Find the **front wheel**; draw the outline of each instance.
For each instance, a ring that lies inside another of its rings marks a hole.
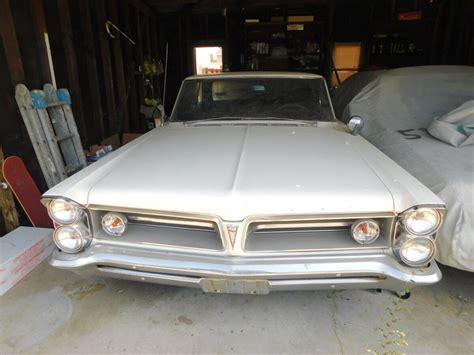
[[[405,300],[410,298],[411,296],[411,292],[407,291],[403,291],[405,292],[395,292],[395,293],[400,299]]]

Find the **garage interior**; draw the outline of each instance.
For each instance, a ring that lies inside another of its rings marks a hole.
[[[1,110],[0,159],[14,155],[21,157],[40,191],[45,192],[48,187],[15,99],[15,87],[23,83],[29,90],[42,89],[45,83],[69,90],[72,109],[82,145],[90,154],[109,145],[114,150],[157,126],[171,114],[182,80],[191,75],[240,71],[288,71],[321,74],[332,89],[356,72],[426,65],[453,65],[474,66],[474,2],[470,0],[308,0],[292,1],[260,0],[0,0],[0,106]],[[239,353],[418,353],[469,354],[474,350],[474,281],[471,273],[441,265],[444,277],[440,283],[426,288],[416,288],[409,300],[401,300],[389,292],[350,290],[273,293],[267,296],[209,295],[197,290],[108,279],[86,279],[65,271],[53,269],[45,261],[0,299],[0,353],[20,352]],[[6,189],[0,189],[0,236],[20,226],[31,226],[27,215]]]

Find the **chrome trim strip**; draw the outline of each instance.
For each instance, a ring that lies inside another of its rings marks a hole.
[[[162,218],[156,217],[150,217],[133,215],[127,214],[128,221],[134,224],[159,225],[171,228],[183,229],[194,230],[214,230],[218,232],[217,226],[213,223],[202,222],[198,221],[186,220],[186,222],[183,220]],[[198,228],[192,228],[188,226],[193,226]]]
[[[350,228],[344,227],[325,227],[321,228],[309,228],[305,229],[301,228],[302,229],[268,229],[258,230],[258,229],[253,232],[253,234],[282,234],[290,232],[291,233],[298,233],[319,232],[325,232],[346,231],[350,231]]]
[[[112,239],[106,239],[96,238],[98,244],[111,246],[112,247],[121,247],[129,249],[139,249],[143,250],[146,246],[146,250],[153,251],[164,251],[186,253],[209,255],[213,254],[218,255],[226,255],[224,248],[216,249],[200,248],[185,246],[180,246],[165,244],[156,243],[140,242],[129,242],[121,240],[120,241],[120,237],[110,240]]]
[[[255,231],[263,230],[286,229],[292,230],[301,229],[305,230],[318,229],[318,230],[326,228],[339,227],[349,227],[353,224],[350,222],[309,222],[301,223],[296,222],[292,223],[274,223],[260,224],[256,224],[254,228]]]

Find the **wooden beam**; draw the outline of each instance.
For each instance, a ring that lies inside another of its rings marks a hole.
[[[144,24],[143,17],[138,7],[135,14],[136,18],[136,31],[137,35],[136,44],[136,51],[135,49],[136,57],[136,61],[137,65],[141,68],[141,72],[136,77],[136,84],[138,95],[138,107],[143,104],[145,96],[144,76],[143,72],[144,68],[143,69],[144,63],[143,44]],[[135,128],[138,129],[140,125],[140,121],[135,123],[139,126]]]
[[[107,19],[104,0],[95,0],[95,8],[97,16],[97,25],[99,29],[99,45],[104,78],[105,98],[107,108],[108,136],[117,133],[117,112],[115,100],[114,80],[113,75],[110,54],[109,36],[108,35],[105,26]]]
[[[124,124],[124,132],[130,132],[130,125],[132,128],[138,127],[139,113],[137,106],[136,78],[135,74],[136,68],[136,63],[134,57],[134,51],[136,50],[136,46],[132,47],[131,43],[127,41],[128,42],[124,42],[124,49],[127,68],[127,77],[126,84],[130,118],[128,122]],[[126,2],[120,2],[123,19],[123,29],[128,35],[132,34],[130,19],[130,5]],[[136,37],[132,39],[136,41]]]
[[[151,46],[150,29],[150,25],[149,16],[144,16],[143,22],[144,32],[144,37],[143,35],[145,47],[145,52],[147,56],[151,56]]]
[[[143,50],[143,36],[144,32],[143,19],[141,14],[139,10],[137,8],[135,13],[136,19],[136,31],[137,35],[136,44],[136,57],[138,65],[142,66],[143,68],[143,61],[144,57]]]
[[[104,139],[104,125],[100,91],[97,67],[91,16],[89,5],[89,1],[85,0],[78,1],[79,11],[79,15],[81,19],[82,38],[84,51],[83,55],[85,60],[87,76],[89,103],[95,131],[96,135],[96,143]]]
[[[36,39],[36,47],[38,55],[37,57],[39,64],[40,80],[44,83],[52,83],[52,77],[50,64],[48,58],[49,57],[47,48],[46,44],[45,33],[47,36],[47,29],[45,17],[44,12],[44,7],[43,0],[31,0],[31,6],[34,28]]]
[[[150,32],[151,52],[151,56],[156,62],[156,64],[158,64],[159,54],[158,45],[159,47],[158,36],[158,28],[154,19],[150,19]],[[162,93],[160,82],[160,77],[158,76],[154,76],[153,81],[154,91],[155,97],[157,97],[161,98],[161,91]]]
[[[142,1],[140,0],[128,0],[130,4],[137,8],[137,10],[138,10],[144,13],[150,14],[154,14],[154,13],[153,9]]]
[[[159,47],[158,36],[158,27],[155,21],[156,20],[151,19],[150,24],[150,32],[151,50],[151,54],[154,59],[157,60],[159,56],[158,45]]]
[[[59,24],[61,31],[61,37],[64,54],[68,89],[70,92],[72,100],[72,107],[81,138],[82,141],[85,146],[89,145],[87,130],[87,124],[85,119],[83,101],[80,85],[80,79],[76,54],[72,29],[69,6],[67,0],[58,0],[57,2],[59,17]],[[32,0],[34,4],[36,0]]]
[[[121,35],[117,34],[116,38],[109,40],[111,41],[115,66],[115,75],[116,79],[119,103],[119,107],[118,116],[120,116],[119,124],[120,122],[119,133],[122,133],[129,130],[129,120],[127,106],[127,94],[124,71],[123,55],[121,41]],[[110,19],[114,24],[120,27],[119,18],[116,0],[108,0]],[[127,41],[127,45],[132,44]],[[127,35],[131,36],[128,32]]]
[[[4,157],[1,145],[0,148],[0,206],[1,214],[3,221],[3,225],[5,229],[5,232],[9,232],[13,230],[19,226],[19,221],[18,214],[16,209],[13,195],[10,189],[4,180],[3,173],[1,168],[3,164]]]
[[[25,77],[23,65],[20,51],[17,39],[16,31],[9,0],[0,0],[0,31],[2,38],[7,63],[13,88],[18,84],[25,82]]]

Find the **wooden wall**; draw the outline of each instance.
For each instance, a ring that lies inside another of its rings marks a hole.
[[[6,155],[25,152],[25,158],[32,151],[14,100],[14,86],[19,83],[25,83],[30,89],[41,88],[45,82],[51,82],[51,76],[43,33],[48,33],[57,85],[69,89],[73,100],[73,109],[84,146],[94,144],[115,133],[141,131],[139,106],[143,101],[145,91],[141,68],[146,57],[159,60],[158,45],[158,24],[155,12],[144,3],[137,0],[118,1],[114,0],[83,0],[79,1],[63,0],[0,0],[0,22],[2,36],[0,43],[0,102],[2,109],[8,111],[2,115],[0,137]],[[107,34],[104,24],[109,19],[135,41],[135,46],[113,29],[114,39]],[[159,91],[158,79],[154,89]]]
[[[24,83],[31,89],[38,89],[52,79],[44,34],[48,34],[57,86],[68,88],[72,97],[72,107],[84,147],[98,143],[115,133],[143,131],[143,123],[139,113],[140,105],[145,97],[144,76],[141,70],[145,58],[161,59],[159,49],[158,19],[154,10],[139,0],[0,0],[0,144],[5,156],[18,155],[24,159],[27,166],[42,191],[46,189],[35,155],[14,98],[14,88],[19,83]],[[131,37],[137,44],[132,44],[112,28],[114,39],[109,36],[105,28],[105,21],[112,22]],[[160,77],[152,78],[156,95],[160,92]]]

